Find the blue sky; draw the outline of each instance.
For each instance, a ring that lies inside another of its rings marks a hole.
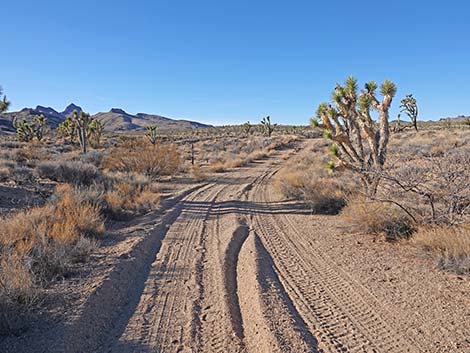
[[[421,119],[425,120],[470,113],[470,1],[255,1],[185,1],[181,0],[165,1],[99,1],[25,1],[17,0],[2,2],[1,31],[0,82],[12,103],[12,110],[39,104],[61,109],[72,101],[92,113],[118,107],[133,113],[144,112],[217,124],[239,123],[248,120],[255,122],[268,113],[276,123],[306,124],[320,102],[329,99],[334,84],[352,74],[361,81],[391,79],[399,86],[397,99],[412,91],[420,104]],[[399,104],[396,98],[394,114]]]

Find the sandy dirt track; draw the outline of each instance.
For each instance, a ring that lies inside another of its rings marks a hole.
[[[381,243],[362,244],[336,226],[337,216],[311,215],[310,211],[297,202],[281,200],[271,182],[282,164],[282,156],[291,151],[281,151],[270,158],[227,174],[219,179],[194,186],[173,203],[158,221],[143,228],[148,234],[137,242],[128,245],[132,248],[92,291],[80,314],[56,339],[38,344],[36,352],[208,352],[470,352],[470,286],[468,280],[436,272],[425,259],[408,261],[411,255]],[[380,281],[382,275],[386,277],[386,283]]]

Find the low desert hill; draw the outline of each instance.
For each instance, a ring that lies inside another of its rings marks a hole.
[[[134,115],[130,114],[119,108],[113,108],[108,112],[100,112],[91,116],[105,123],[105,130],[109,132],[117,132],[136,131],[143,130],[152,125],[156,125],[165,130],[179,130],[212,127],[208,125],[197,122],[186,120],[177,120],[154,114],[139,113]],[[35,108],[25,108],[19,111],[0,114],[0,134],[14,133],[13,120],[31,120],[36,116],[43,115],[47,117],[49,126],[55,130],[66,118],[70,114],[75,110],[82,111],[80,106],[71,103],[64,110],[60,112],[50,107],[46,107],[39,105]]]

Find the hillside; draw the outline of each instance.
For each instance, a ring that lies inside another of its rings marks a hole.
[[[206,128],[211,126],[197,122],[185,120],[177,120],[154,114],[139,113],[135,115],[130,114],[119,108],[113,108],[108,112],[100,112],[91,116],[105,123],[105,130],[109,132],[115,132],[136,131],[143,130],[151,125],[157,125],[166,130],[180,130],[198,128]],[[39,105],[35,108],[25,108],[17,112],[12,112],[0,114],[0,134],[8,134],[14,132],[13,123],[14,119],[21,120],[31,120],[36,116],[43,115],[47,117],[49,125],[51,129],[56,129],[65,118],[75,110],[82,111],[80,106],[70,103],[61,113],[53,108]]]
[[[118,132],[121,131],[133,131],[142,130],[151,125],[157,125],[166,130],[174,130],[198,128],[206,128],[211,126],[196,122],[184,120],[176,120],[158,115],[152,114],[139,113],[135,115],[130,114],[121,109],[114,108],[107,112],[101,112],[94,115],[93,117],[105,123],[105,130]]]

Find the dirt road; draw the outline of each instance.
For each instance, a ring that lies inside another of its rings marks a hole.
[[[271,182],[282,163],[282,156],[286,151],[254,165],[227,174],[217,180],[193,187],[172,204],[159,221],[149,220],[143,228],[148,234],[136,243],[91,294],[79,316],[53,344],[49,342],[45,351],[56,352],[343,352],[464,352],[470,345],[467,339],[469,310],[468,281],[464,280],[455,285],[449,275],[435,274],[416,285],[416,280],[399,279],[403,285],[391,288],[389,284],[373,283],[361,271],[372,263],[380,261],[376,253],[388,251],[373,246],[371,259],[365,252],[361,264],[355,262],[356,250],[350,245],[357,241],[345,237],[343,241],[335,227],[335,216],[316,216],[298,202],[279,201]],[[426,275],[431,270],[412,264],[402,273]],[[420,306],[416,303],[427,300],[433,304]],[[446,306],[446,312],[439,311],[441,304]],[[387,266],[396,266],[392,258]]]

